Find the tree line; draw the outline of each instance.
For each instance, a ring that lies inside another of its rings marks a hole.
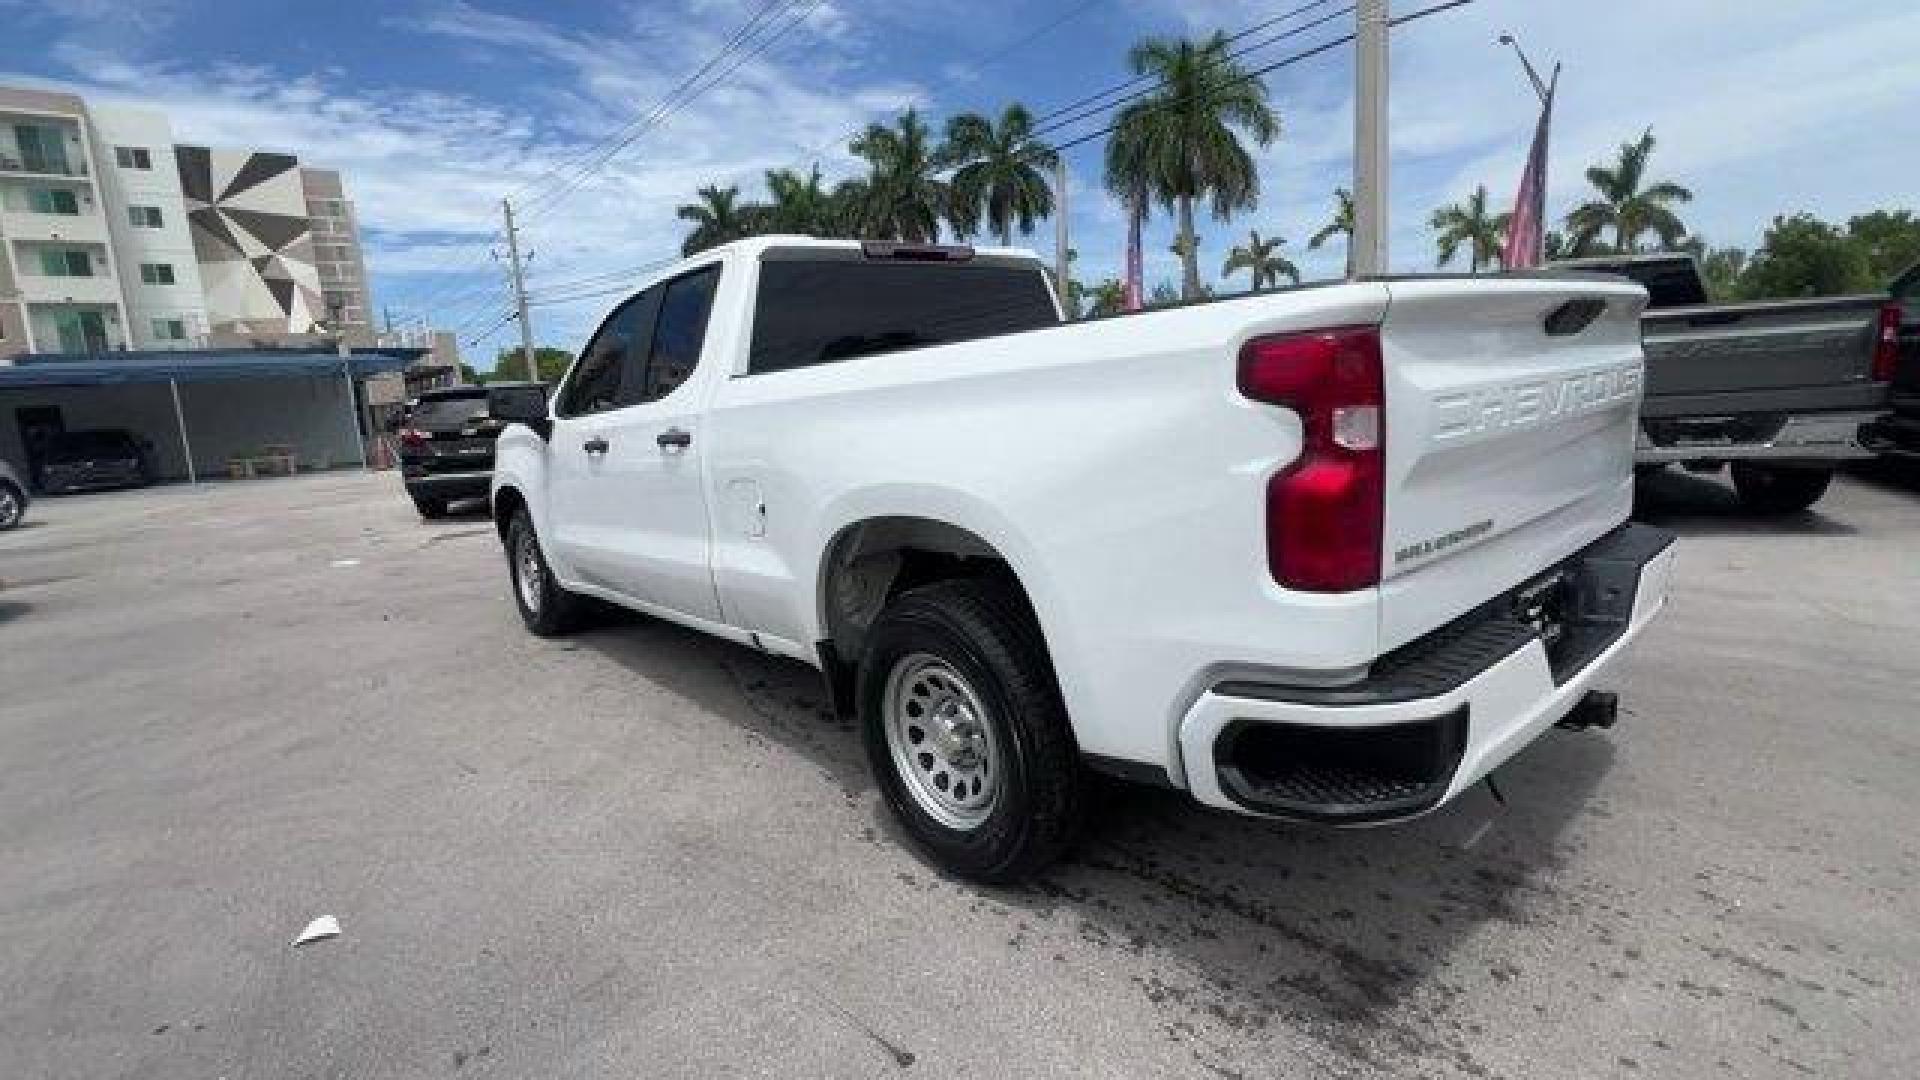
[[[706,185],[676,213],[690,227],[681,249],[686,255],[747,236],[776,233],[927,242],[988,236],[1007,246],[1055,212],[1051,179],[1060,151],[1039,136],[1034,115],[1016,102],[994,116],[971,112],[952,117],[938,134],[913,107],[886,124],[871,123],[848,147],[865,165],[864,175],[828,186],[818,169],[767,171],[764,198],[745,201],[738,186]],[[1172,216],[1181,280],[1157,285],[1148,300],[1160,304],[1202,298],[1212,291],[1201,279],[1197,207],[1223,222],[1258,207],[1261,179],[1250,148],[1269,146],[1283,131],[1264,82],[1235,59],[1223,32],[1203,38],[1150,37],[1127,54],[1127,68],[1153,89],[1126,104],[1105,134],[1102,182],[1137,226],[1156,211]],[[1698,258],[1713,294],[1720,298],[1811,295],[1878,288],[1905,263],[1920,258],[1920,228],[1909,211],[1877,211],[1836,227],[1804,213],[1777,217],[1757,249],[1714,248],[1689,230],[1679,214],[1695,197],[1691,188],[1650,173],[1657,140],[1650,128],[1583,173],[1591,192],[1545,235],[1545,258],[1552,260],[1664,250],[1688,250]],[[1499,269],[1510,214],[1494,212],[1484,183],[1463,200],[1434,209],[1429,219],[1438,267],[1465,264],[1470,274]],[[1225,253],[1220,276],[1242,275],[1254,291],[1300,281],[1282,236],[1255,229]],[[1068,281],[1067,294],[1073,313],[1103,314],[1121,310],[1125,292],[1119,279]],[[1307,241],[1311,251],[1338,240],[1350,244],[1355,219],[1352,194],[1339,188],[1327,223]]]

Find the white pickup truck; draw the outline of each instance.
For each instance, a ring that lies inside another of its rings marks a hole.
[[[1615,700],[1593,684],[1665,601],[1671,535],[1627,522],[1641,375],[1641,286],[1617,279],[1538,277],[1388,279],[1302,288],[1083,322],[1063,322],[1040,263],[1027,252],[770,237],[732,243],[686,260],[612,310],[551,399],[540,386],[499,389],[489,407],[511,425],[498,441],[492,496],[521,617],[537,635],[567,630],[591,596],[821,668],[836,707],[857,714],[878,785],[910,835],[946,870],[991,881],[1027,876],[1070,846],[1088,804],[1089,769],[1182,789],[1208,807],[1346,825],[1406,819],[1443,805],[1551,726],[1611,725]]]

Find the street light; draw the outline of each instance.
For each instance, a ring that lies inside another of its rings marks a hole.
[[[1506,45],[1512,48],[1522,64],[1533,87],[1543,103],[1547,100],[1550,91],[1547,83],[1542,80],[1513,35],[1509,32],[1502,32],[1498,39],[1499,44]]]

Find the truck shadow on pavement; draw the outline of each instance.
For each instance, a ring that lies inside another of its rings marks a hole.
[[[1490,984],[1514,997],[1516,1010],[1544,1008],[1514,983],[1521,969],[1460,958],[1461,945],[1493,925],[1544,925],[1568,932],[1624,933],[1634,915],[1601,899],[1563,894],[1554,881],[1583,845],[1566,835],[1578,818],[1611,816],[1594,794],[1615,755],[1607,734],[1550,732],[1498,772],[1505,807],[1484,788],[1469,791],[1447,809],[1414,823],[1377,829],[1341,830],[1274,823],[1205,810],[1178,793],[1104,782],[1093,826],[1076,855],[1026,887],[984,888],[944,878],[920,863],[875,797],[855,725],[829,712],[815,671],[645,618],[621,615],[578,640],[649,680],[809,762],[852,803],[868,802],[873,819],[865,838],[898,847],[902,882],[972,896],[969,906],[1005,920],[1004,949],[1063,964],[1108,951],[1128,958],[1130,981],[1162,1013],[1164,1038],[1186,1045],[1197,1061],[1226,1076],[1260,1064],[1265,1029],[1306,1035],[1329,1049],[1329,1062],[1396,1070],[1416,1059],[1449,1071],[1484,1075],[1472,1054],[1479,1025],[1447,1019],[1455,999]]]
[[[1632,519],[1663,527],[1684,535],[1855,535],[1859,531],[1851,525],[1824,514],[1817,503],[1813,510],[1778,516],[1761,515],[1743,506],[1727,479],[1717,476],[1693,474],[1674,467],[1637,481]]]

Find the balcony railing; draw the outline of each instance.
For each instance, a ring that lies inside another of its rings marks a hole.
[[[88,175],[84,162],[56,161],[41,159],[28,160],[5,152],[0,152],[0,172],[23,173],[37,175],[71,177],[84,177]]]

